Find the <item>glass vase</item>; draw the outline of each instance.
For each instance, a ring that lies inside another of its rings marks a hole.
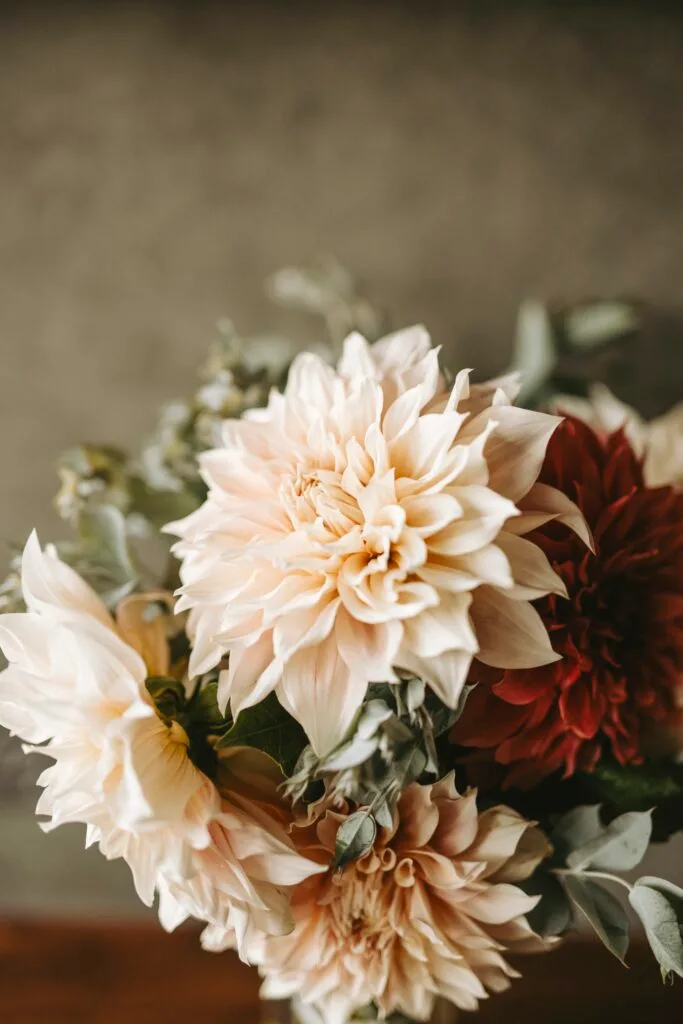
[[[261,1024],[327,1024],[322,1015],[317,1011],[293,1002],[278,1002],[264,1001],[261,1005]],[[458,1018],[458,1011],[456,1007],[444,1000],[437,1000],[430,1024],[455,1024]],[[350,1020],[348,1024],[367,1024],[377,1018],[362,1014]],[[393,1015],[387,1024],[413,1024],[410,1020],[399,1015]]]

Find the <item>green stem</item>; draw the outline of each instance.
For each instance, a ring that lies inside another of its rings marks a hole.
[[[576,876],[604,880],[612,882],[621,886],[630,892],[633,887],[625,879],[607,872],[597,871],[576,871],[569,869],[556,869],[552,872],[557,876]]]

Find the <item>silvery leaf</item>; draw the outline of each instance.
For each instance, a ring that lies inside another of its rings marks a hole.
[[[661,968],[664,981],[673,973],[683,978],[683,941],[680,921],[675,908],[663,892],[639,881],[630,892],[629,900],[641,921],[653,953]]]
[[[406,682],[404,689],[404,699],[408,712],[412,715],[421,707],[425,699],[426,687],[424,681],[418,678],[412,678]]]
[[[335,851],[333,866],[339,868],[360,857],[370,849],[374,843],[377,832],[376,822],[368,810],[360,810],[349,816],[337,830]]]
[[[565,888],[571,900],[587,919],[602,942],[615,957],[625,964],[625,957],[629,944],[629,924],[627,916],[619,901],[607,889],[584,877],[568,875],[564,877]]]
[[[639,319],[634,308],[624,303],[614,302],[597,302],[589,305],[577,307],[569,312],[565,320],[565,326],[569,340],[574,346],[582,348],[593,348],[607,343],[613,339],[636,329],[639,324]]]
[[[677,914],[679,924],[683,927],[683,888],[667,880],[652,876],[643,876],[637,880],[636,885],[643,886],[659,891],[666,897],[673,907]]]
[[[550,377],[555,367],[557,359],[551,323],[547,310],[541,303],[533,300],[527,300],[519,308],[515,337],[512,370],[520,372],[522,385],[518,398],[520,402],[540,389]]]
[[[630,870],[640,863],[649,845],[652,829],[652,811],[640,812],[634,811],[622,815],[611,822],[601,834],[583,844],[572,852],[567,859],[567,865],[575,871],[591,867],[599,870],[620,871]]]
[[[364,739],[368,739],[375,735],[380,726],[392,717],[393,713],[389,707],[383,700],[378,699],[374,699],[369,701],[364,705],[359,719],[355,728],[355,734]]]
[[[357,734],[352,740],[339,748],[321,763],[320,770],[328,772],[342,771],[363,764],[375,753],[379,745],[379,740],[375,736],[367,739]]]
[[[600,805],[577,806],[562,817],[552,832],[551,840],[563,863],[566,861],[567,854],[599,836],[603,833],[604,827],[600,818]]]

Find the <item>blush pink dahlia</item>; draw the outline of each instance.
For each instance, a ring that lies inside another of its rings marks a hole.
[[[27,612],[0,615],[0,646],[10,664],[0,675],[0,723],[54,761],[38,779],[43,791],[36,810],[47,818],[46,830],[71,822],[87,825],[87,844],[97,843],[107,859],[124,858],[130,866],[140,898],[150,906],[158,891],[162,921],[169,928],[191,914],[215,925],[229,923],[241,952],[251,929],[279,934],[291,927],[288,900],[281,887],[293,885],[319,868],[298,855],[280,823],[254,800],[216,785],[191,761],[188,736],[181,724],[161,719],[145,686],[149,675],[169,675],[169,651],[162,616],[150,623],[142,612],[157,595],[137,595],[122,602],[115,619],[83,579],[54,555],[42,550],[34,533],[25,547],[22,564],[22,583]]]
[[[397,1011],[414,1020],[429,1020],[435,999],[441,996],[463,1009],[473,1010],[488,993],[504,990],[517,975],[503,957],[506,952],[535,952],[549,947],[533,931],[524,916],[539,902],[517,887],[550,851],[543,833],[508,807],[495,807],[478,814],[474,790],[459,796],[452,774],[434,785],[411,785],[402,793],[392,828],[380,828],[373,847],[359,859],[339,870],[332,866],[337,831],[348,813],[329,810],[313,825],[295,830],[297,846],[308,857],[327,867],[325,872],[300,883],[292,895],[295,929],[286,937],[264,938],[253,956],[264,979],[262,996],[277,999],[295,996],[305,1005],[317,1005],[326,1024],[345,1024],[354,1012],[374,1001],[385,1016]],[[212,931],[204,937],[208,948],[219,949],[231,940]]]
[[[357,334],[348,338],[337,370],[308,353],[294,360],[284,394],[272,393],[268,407],[223,425],[223,446],[201,456],[201,470],[210,492],[202,508],[167,529],[181,538],[174,551],[182,558],[180,610],[190,609],[189,626],[194,646],[190,670],[200,674],[231,655],[218,692],[223,707],[229,701],[234,716],[275,690],[281,703],[302,724],[318,754],[325,753],[343,736],[372,681],[394,681],[396,667],[420,674],[448,706],[456,704],[474,655],[489,665],[525,668],[556,659],[543,624],[529,601],[549,592],[564,593],[564,586],[538,547],[519,536],[551,518],[560,518],[580,529],[582,518],[570,501],[548,487],[534,487],[557,418],[511,406],[508,381],[470,389],[467,370],[459,373],[451,390],[445,390],[436,352],[423,328],[412,328],[370,345]]]

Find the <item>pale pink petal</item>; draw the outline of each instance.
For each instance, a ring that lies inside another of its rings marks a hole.
[[[537,611],[527,602],[513,600],[494,588],[483,587],[475,592],[472,608],[472,616],[480,648],[477,658],[486,665],[509,669],[532,668],[559,660],[561,656],[553,651],[547,632]]]
[[[496,544],[504,552],[508,559],[515,585],[509,596],[516,599],[535,600],[549,593],[557,594],[563,597],[567,597],[566,587],[562,579],[552,568],[545,553],[535,543],[503,530],[497,539]]]

